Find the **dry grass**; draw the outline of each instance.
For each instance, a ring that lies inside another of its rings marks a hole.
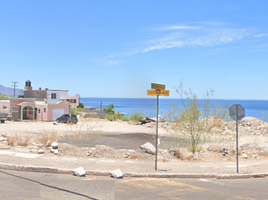
[[[10,135],[12,136],[8,137],[8,145],[11,146],[18,146],[16,145],[27,147],[31,141],[31,138],[33,138],[29,135],[25,135],[13,134],[15,135]]]
[[[37,138],[37,143],[42,144],[44,146],[46,146],[49,141],[50,141],[50,143],[54,142],[58,142],[58,137],[57,133],[53,132],[49,132],[45,131],[41,133]]]
[[[94,129],[97,125],[97,122],[94,124],[83,123],[85,122],[81,123],[70,126],[67,127],[69,133],[70,131],[71,133],[71,135],[65,136],[65,138],[72,139],[81,140],[85,139],[89,139],[91,134],[98,134],[98,132],[94,131]]]

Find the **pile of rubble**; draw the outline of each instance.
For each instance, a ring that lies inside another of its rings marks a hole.
[[[268,133],[268,123],[259,119],[252,117],[247,117],[239,121],[239,135],[245,136],[248,135],[258,135],[256,136],[267,135]],[[228,122],[226,127],[224,133],[235,134],[236,132],[236,122],[234,121],[230,121],[232,122]]]

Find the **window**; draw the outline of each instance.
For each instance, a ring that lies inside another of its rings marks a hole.
[[[7,106],[3,106],[3,109],[7,109]]]
[[[56,99],[56,93],[51,93],[51,99]]]
[[[46,113],[46,108],[44,108],[44,113]]]
[[[40,109],[38,109],[38,113],[40,113]]]

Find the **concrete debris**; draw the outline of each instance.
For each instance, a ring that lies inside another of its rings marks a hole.
[[[8,140],[8,137],[5,135],[1,135],[0,138],[0,142],[3,142]]]
[[[57,142],[53,142],[52,144],[51,142],[51,147],[54,149],[58,149],[58,143]]]
[[[84,167],[80,167],[78,168],[77,168],[73,170],[74,174],[75,175],[81,177],[86,175],[86,173],[84,169],[82,168]]]
[[[30,152],[35,153],[39,152],[38,151],[37,149],[32,148],[31,147]]]
[[[241,153],[242,157],[247,159],[248,158],[247,154],[243,153]]]
[[[43,149],[40,149],[36,152],[39,154],[44,154],[45,153]]]
[[[54,151],[54,155],[58,155],[58,149],[57,149],[55,150]]]
[[[120,169],[116,169],[118,170],[111,171],[111,177],[116,178],[118,179],[123,178],[123,174]]]
[[[150,154],[155,155],[156,149],[153,144],[152,144],[148,142],[140,146],[140,148],[146,151],[144,152]]]

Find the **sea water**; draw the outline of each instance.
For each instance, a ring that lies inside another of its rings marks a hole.
[[[100,108],[107,107],[111,104],[114,104],[115,108],[114,111],[122,112],[129,116],[135,112],[139,112],[147,116],[151,117],[155,117],[157,112],[157,98],[111,98],[81,97],[79,101],[88,107]],[[241,104],[245,109],[245,116],[255,117],[263,120],[268,121],[268,100],[225,100],[222,99],[218,100],[210,100],[212,106],[223,106],[228,109],[232,104]],[[172,99],[164,97],[159,97],[159,114],[163,115],[172,109],[172,103],[182,106],[182,99]],[[187,104],[187,99],[183,102]]]

